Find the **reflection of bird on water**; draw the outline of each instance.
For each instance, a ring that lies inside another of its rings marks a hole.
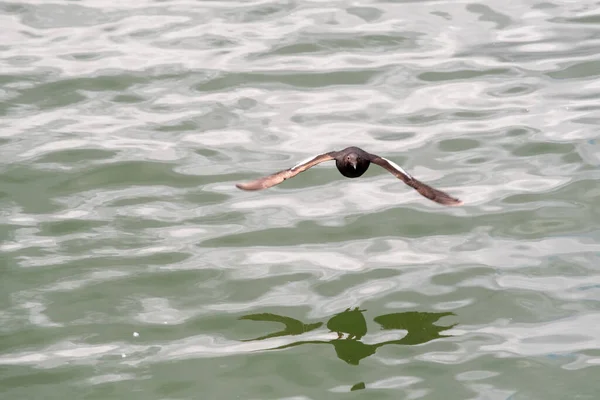
[[[297,335],[314,330],[322,325],[322,322],[309,324],[305,324],[298,320],[292,318],[269,313],[263,313],[259,314],[253,314],[240,317],[239,319],[247,320],[271,322],[278,322],[284,324],[285,328],[281,331],[253,339],[247,339],[242,341],[251,341],[262,340],[275,337],[290,335]]]
[[[350,178],[356,178],[362,176],[367,170],[370,164],[373,163],[382,167],[402,181],[407,185],[415,189],[423,196],[438,203],[449,206],[457,206],[463,204],[462,201],[444,192],[434,188],[418,180],[409,174],[402,168],[393,162],[387,159],[367,152],[357,147],[349,147],[339,151],[334,151],[318,155],[300,163],[291,168],[245,183],[239,183],[235,185],[240,189],[247,190],[259,190],[268,188],[281,183],[318,164],[327,161],[335,160],[337,168],[343,176]]]
[[[456,324],[444,327],[434,325],[440,318],[454,314],[450,312],[440,313],[411,312],[387,314],[373,319],[385,330],[406,330],[407,334],[401,339],[388,341],[375,344],[365,344],[359,340],[367,333],[367,325],[363,315],[364,311],[357,308],[352,310],[348,309],[334,316],[328,321],[327,326],[330,330],[338,334],[338,338],[328,341],[301,341],[277,347],[271,350],[293,347],[304,344],[328,344],[333,345],[338,357],[349,364],[356,365],[363,359],[375,353],[379,347],[390,344],[405,345],[412,345],[421,344],[445,336],[439,333],[455,326]],[[303,324],[299,321],[286,317],[281,317],[274,314],[254,314],[240,318],[253,320],[287,322],[286,330],[288,325],[296,327],[291,335],[309,331],[301,331],[300,327],[311,327],[315,329],[322,324]],[[266,338],[285,335],[285,330],[253,340],[261,340]],[[348,334],[347,338],[342,339],[344,333]]]
[[[334,316],[327,322],[327,327],[330,331],[338,333],[338,339],[342,338],[344,333],[348,334],[347,339],[355,339],[360,340],[367,332],[367,328],[366,321],[362,313],[367,310],[361,310],[357,307],[351,311],[349,307],[345,311]]]
[[[402,344],[413,345],[424,343],[441,337],[445,337],[448,335],[440,335],[440,332],[450,329],[456,325],[445,326],[438,326],[433,324],[443,316],[456,315],[450,312],[440,313],[408,312],[403,313],[395,313],[383,315],[374,318],[374,321],[381,325],[382,329],[386,330],[399,329],[407,330],[407,335],[402,338]]]

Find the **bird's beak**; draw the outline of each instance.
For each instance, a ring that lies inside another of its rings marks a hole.
[[[357,162],[355,161],[351,161],[351,164],[356,171],[357,166]]]

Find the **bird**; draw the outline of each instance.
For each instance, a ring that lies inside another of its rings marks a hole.
[[[416,190],[423,196],[433,201],[446,206],[462,206],[462,201],[440,190],[434,188],[418,180],[392,161],[374,154],[369,153],[359,147],[351,146],[339,151],[333,151],[317,155],[304,160],[292,167],[249,182],[235,184],[237,188],[248,191],[253,191],[266,189],[279,184],[314,166],[323,162],[335,160],[336,167],[343,176],[350,178],[356,178],[362,176],[367,170],[371,163],[378,165],[389,172],[409,186]]]

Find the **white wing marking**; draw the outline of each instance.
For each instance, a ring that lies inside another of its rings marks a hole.
[[[413,177],[402,168],[392,161],[382,157],[382,159],[386,161],[391,165],[397,170],[406,175],[410,178],[413,179]]]
[[[314,159],[317,156],[312,156],[300,162],[291,168],[289,169],[292,170],[293,170],[310,161]]]

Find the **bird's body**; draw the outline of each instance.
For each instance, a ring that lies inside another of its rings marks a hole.
[[[462,201],[419,181],[393,162],[382,157],[367,152],[357,147],[352,146],[339,151],[334,151],[318,155],[300,163],[289,169],[249,182],[236,184],[239,189],[248,190],[258,190],[265,189],[278,184],[322,162],[335,160],[337,168],[342,175],[349,178],[356,178],[362,176],[367,170],[371,163],[377,164],[401,180],[409,186],[417,190],[420,194],[429,199],[444,205],[453,206],[461,205]]]
[[[370,155],[360,148],[354,147],[350,147],[338,153],[343,153],[341,157],[335,157],[336,165],[337,168],[342,175],[349,178],[356,178],[361,176],[366,172],[370,165]]]

